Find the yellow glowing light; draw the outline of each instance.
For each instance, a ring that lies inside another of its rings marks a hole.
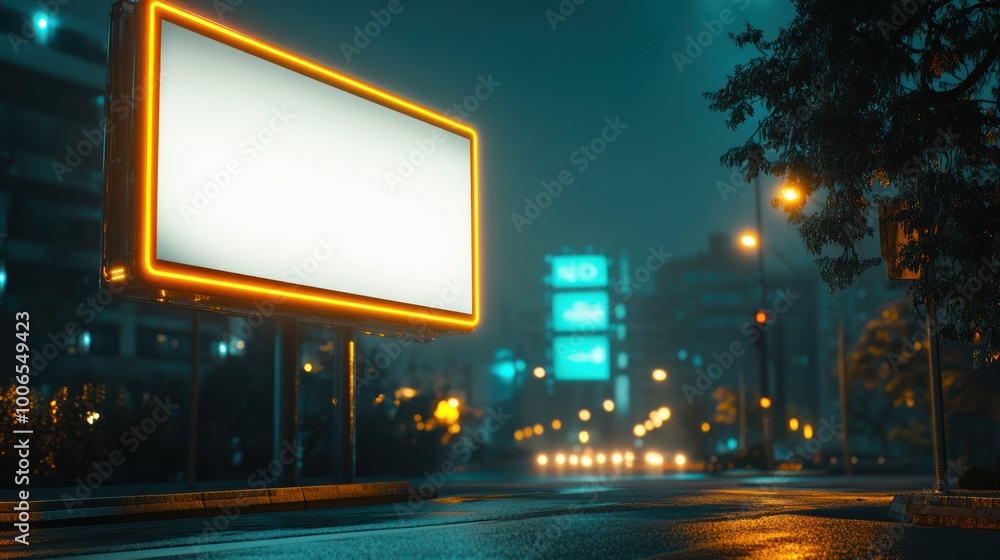
[[[551,425],[552,429],[557,431],[561,429],[562,425],[561,421],[557,419],[556,419],[551,422]]]
[[[634,427],[633,432],[635,436],[639,437],[643,437],[646,433],[647,431],[644,425],[640,424]]]
[[[652,421],[647,419],[644,423],[643,425],[647,432],[653,429],[654,429],[655,426]]]
[[[534,433],[538,435],[540,435],[544,433],[544,427],[540,424],[535,424],[534,427]]]
[[[514,437],[516,441],[522,441],[524,437],[524,433],[520,430],[518,430],[514,432]]]
[[[772,405],[772,401],[770,398],[766,397],[762,397],[760,400],[760,407],[763,409],[770,409]]]
[[[313,369],[313,367],[311,363],[305,363],[303,367],[304,371],[307,373],[311,372]]]
[[[686,461],[686,456],[682,454],[677,454],[674,459],[676,464],[679,466],[681,466],[685,465]]]
[[[538,465],[545,466],[548,462],[548,458],[545,454],[542,454],[538,455],[536,460]]]
[[[749,233],[745,233],[740,238],[740,242],[744,247],[749,248],[753,248],[757,247],[758,243],[758,239],[756,235]]]
[[[573,454],[569,456],[569,463],[574,466],[578,464],[579,462],[579,458],[577,455]]]
[[[586,422],[590,420],[591,416],[590,410],[584,409],[579,412],[578,416],[581,421]]]
[[[797,418],[790,418],[788,422],[789,428],[792,431],[797,431],[799,427],[799,422]]]
[[[799,190],[792,186],[785,186],[781,191],[781,198],[786,202],[796,202],[801,198],[801,194]]]
[[[162,1],[138,4],[145,8],[142,51],[136,70],[137,79],[143,80],[146,94],[142,109],[145,114],[141,129],[143,146],[139,147],[141,172],[140,231],[141,274],[158,280],[164,287],[176,287],[203,293],[209,290],[225,293],[234,292],[245,298],[262,297],[285,298],[301,305],[315,305],[338,312],[361,313],[397,320],[416,320],[428,325],[467,331],[474,329],[480,321],[480,265],[478,136],[474,129],[460,122],[298,56]],[[472,262],[472,309],[470,314],[434,314],[419,310],[418,306],[402,304],[393,305],[371,299],[302,286],[290,289],[280,282],[263,279],[247,280],[241,276],[221,271],[206,271],[189,266],[157,260],[154,233],[157,219],[155,211],[159,114],[158,65],[161,21],[170,21],[210,38],[243,50],[262,59],[285,67],[342,90],[383,105],[468,138],[471,144]]]
[[[803,428],[803,437],[807,439],[811,439],[813,436],[813,427],[809,424],[805,424]]]
[[[630,451],[625,453],[624,457],[626,461],[633,461],[635,457],[633,452]]]
[[[418,414],[415,414],[414,417],[413,416],[415,422],[419,422],[423,420],[422,415]]]
[[[658,453],[650,451],[646,453],[644,457],[647,464],[654,466],[658,466],[663,464],[664,460],[663,456]]]
[[[236,342],[236,345],[235,345],[238,350],[243,350],[245,347],[245,342],[242,340],[240,340]]]
[[[586,468],[592,467],[593,463],[593,459],[589,456],[586,455],[581,458],[581,465]]]
[[[124,268],[118,268],[111,269],[108,273],[108,279],[113,282],[115,282],[125,279],[126,275]]]
[[[662,382],[664,381],[669,377],[666,371],[662,369],[657,369],[652,372],[652,376],[653,380],[657,382]]]
[[[404,387],[399,389],[396,393],[396,398],[411,399],[417,395],[417,392],[414,388]]]
[[[523,429],[524,437],[529,438],[533,436],[534,435],[532,427],[527,427]]]
[[[670,418],[671,412],[668,407],[664,406],[658,410],[660,419],[666,421]]]
[[[710,431],[711,429],[711,424],[707,422],[705,422],[701,424],[701,430],[706,433]]]
[[[534,377],[541,379],[545,377],[546,375],[546,370],[542,367],[538,367],[534,368],[533,373]]]
[[[615,408],[615,404],[613,400],[609,399],[606,399],[603,403],[603,407],[606,412],[613,412]]]
[[[616,452],[612,455],[611,459],[613,464],[617,465],[621,464],[623,460],[623,456],[621,454]]]
[[[590,437],[588,432],[584,430],[585,431],[580,431],[578,438],[579,438],[580,443],[584,443],[584,444],[588,442]]]
[[[447,425],[453,424],[457,422],[460,416],[460,412],[458,409],[456,399],[451,399],[447,400],[443,400],[438,403],[433,416],[439,421]],[[456,406],[452,406],[452,401],[454,400]],[[530,437],[530,434],[526,433],[525,435]]]
[[[556,455],[555,459],[557,464],[561,465],[565,464],[566,460],[566,456],[564,454],[560,453]]]
[[[447,404],[452,408],[458,408],[459,406],[459,400],[453,397],[448,399]]]
[[[450,426],[449,425],[448,432],[452,434],[456,434],[460,433],[462,427],[458,424],[454,424]]]
[[[654,428],[658,428],[662,427],[663,423],[658,414],[657,414],[655,418],[651,419]]]
[[[607,458],[606,458],[605,454],[601,453],[598,453],[596,457],[596,461],[597,463],[602,465],[606,463]]]

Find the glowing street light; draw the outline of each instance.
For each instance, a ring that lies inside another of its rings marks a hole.
[[[683,454],[677,454],[675,457],[675,462],[678,466],[682,466],[685,465],[686,461],[686,456]]]
[[[701,430],[706,433],[710,431],[711,427],[710,423],[706,422],[703,422],[701,426]]]
[[[539,454],[537,458],[537,463],[541,466],[545,466],[548,462],[548,457],[544,454]]]
[[[770,409],[772,405],[772,401],[770,398],[766,397],[761,397],[760,401],[760,405],[762,409]]]
[[[591,415],[590,411],[586,409],[582,409],[579,413],[579,419],[584,422],[590,421]]]
[[[755,234],[749,233],[744,233],[740,238],[740,243],[743,247],[748,248],[756,248],[759,242],[758,238]]]
[[[566,456],[564,454],[560,453],[556,455],[555,459],[557,464],[561,465],[565,464],[566,460]]]
[[[664,463],[664,459],[662,455],[658,453],[650,451],[646,453],[644,457],[647,464],[655,466],[659,466]]]
[[[665,421],[669,419],[671,415],[671,411],[668,407],[664,406],[658,410],[659,416],[662,421]]]
[[[652,372],[652,377],[654,381],[658,382],[662,382],[666,380],[668,376],[667,372],[662,369],[657,369]]]
[[[542,435],[544,432],[544,427],[540,424],[535,424],[534,427],[534,433],[537,435]]]
[[[534,377],[541,379],[545,377],[546,375],[546,370],[542,367],[538,367],[534,368],[533,373]]]
[[[561,429],[562,425],[561,421],[557,419],[556,419],[551,422],[551,426],[553,430],[557,431]]]
[[[578,438],[579,438],[580,443],[586,444],[589,440],[589,434],[587,431],[583,430],[584,431],[580,431]]]
[[[634,427],[633,431],[634,435],[641,438],[645,435],[647,431],[644,425],[643,424],[639,424]]]
[[[797,431],[799,427],[799,422],[797,418],[790,418],[788,422],[789,428],[792,431]]]
[[[811,439],[813,436],[813,427],[809,424],[805,424],[803,428],[803,437],[807,439]]]
[[[793,186],[789,185],[782,188],[781,193],[781,199],[787,203],[793,203],[799,201],[802,197],[801,192]]]
[[[606,412],[613,412],[615,408],[615,404],[613,400],[609,399],[608,399],[603,402],[603,407]]]

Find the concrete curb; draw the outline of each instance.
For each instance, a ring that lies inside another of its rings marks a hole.
[[[30,501],[30,523],[35,526],[50,527],[181,518],[214,517],[218,515],[232,516],[234,508],[241,513],[273,512],[397,502],[405,501],[416,492],[408,482],[371,483],[197,492],[94,498],[81,500],[71,510],[63,500]],[[9,525],[17,522],[16,502],[0,502],[0,524]]]
[[[895,495],[889,511],[889,517],[898,521],[920,525],[995,530],[1000,530],[1000,494],[992,493],[960,492],[946,495],[927,493],[899,494]]]

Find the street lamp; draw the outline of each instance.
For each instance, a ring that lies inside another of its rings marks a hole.
[[[743,233],[740,238],[739,241],[742,246],[746,248],[753,248],[757,247],[759,243],[759,239],[755,234],[751,233]]]
[[[652,377],[654,381],[658,382],[662,382],[666,380],[668,376],[667,372],[662,369],[657,369],[652,372]]]
[[[590,411],[586,409],[583,409],[579,411],[579,419],[584,422],[588,422],[590,420],[591,416],[591,415]]]
[[[613,412],[615,408],[615,404],[613,400],[609,399],[606,399],[603,403],[603,407],[606,412]]]
[[[534,368],[533,373],[534,377],[540,379],[544,378],[546,375],[546,370],[542,367],[538,367]]]
[[[795,187],[791,185],[787,185],[781,189],[781,198],[784,202],[789,203],[793,203],[797,202],[801,200],[802,196],[801,192]]]

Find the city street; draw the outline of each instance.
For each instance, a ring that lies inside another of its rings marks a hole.
[[[406,503],[322,510],[234,516],[222,531],[205,536],[206,518],[37,530],[30,548],[5,546],[2,558],[98,557],[106,559],[173,558],[288,558],[742,558],[902,558],[989,557],[1000,545],[1000,535],[994,532],[911,526],[890,521],[886,516],[893,489],[918,489],[925,479],[856,477],[845,490],[843,477],[798,477],[776,484],[773,477],[704,477],[700,475],[677,475],[660,478],[628,478],[601,480],[594,476],[568,479],[530,478],[525,483],[479,482],[468,477],[444,485],[438,498],[411,509]]]

